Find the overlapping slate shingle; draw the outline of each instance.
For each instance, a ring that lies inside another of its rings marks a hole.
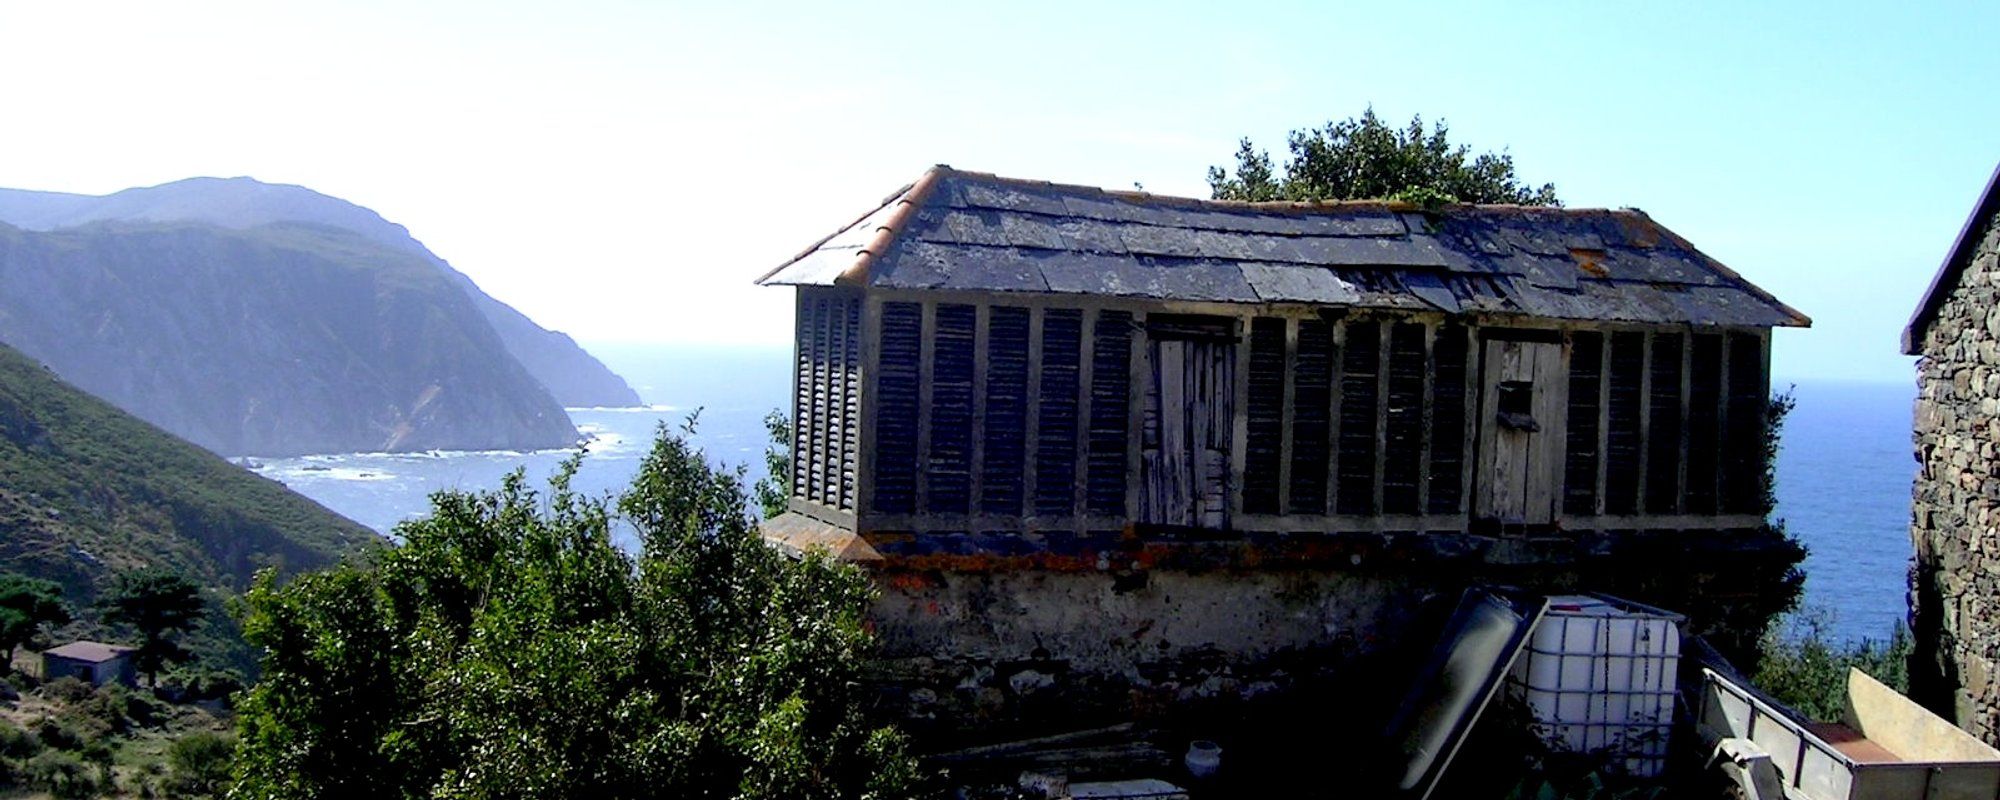
[[[1197,200],[1001,178],[939,167],[865,216],[759,280],[770,285],[863,285],[876,288],[1105,295],[1187,301],[1279,303],[1532,315],[1566,319],[1760,326],[1803,326],[1809,321],[1638,212],[1460,205],[1431,210],[1378,202],[1248,204]]]

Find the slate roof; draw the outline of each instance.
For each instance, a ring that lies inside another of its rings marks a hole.
[[[1925,336],[1939,308],[1958,285],[1961,276],[1976,254],[1976,250],[1988,227],[2000,211],[2000,165],[1996,167],[1979,200],[1974,207],[1920,302],[1902,336],[1902,352],[1907,355],[1920,355]]]
[[[133,648],[90,641],[77,641],[44,651],[44,655],[91,663],[101,663],[112,660],[131,652]]]
[[[1297,303],[1375,308],[1523,314],[1550,318],[1743,326],[1808,326],[1811,322],[1638,211],[1459,205],[1428,212],[1403,203],[1243,203],[1191,199],[998,177],[938,166],[864,216],[759,279],[759,284],[1097,295],[1227,303]]]

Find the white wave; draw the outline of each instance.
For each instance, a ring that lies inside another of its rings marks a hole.
[[[677,411],[680,407],[664,404],[647,405],[624,407],[566,407],[565,412],[638,413],[652,413]]]

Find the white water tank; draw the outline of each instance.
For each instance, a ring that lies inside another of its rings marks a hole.
[[[1543,739],[1556,750],[1603,755],[1609,768],[1637,777],[1654,777],[1663,772],[1674,715],[1682,617],[1602,595],[1560,595],[1549,597],[1548,611],[1537,625],[1513,673],[1516,691],[1526,704]]]

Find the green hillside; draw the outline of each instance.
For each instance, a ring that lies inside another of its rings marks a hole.
[[[380,542],[375,534],[270,480],[255,475],[60,381],[50,370],[9,347],[0,344],[0,568],[58,581],[74,604],[83,604],[116,572],[139,566],[169,566],[211,586],[240,590],[256,570],[271,565],[288,571],[321,567]]]

